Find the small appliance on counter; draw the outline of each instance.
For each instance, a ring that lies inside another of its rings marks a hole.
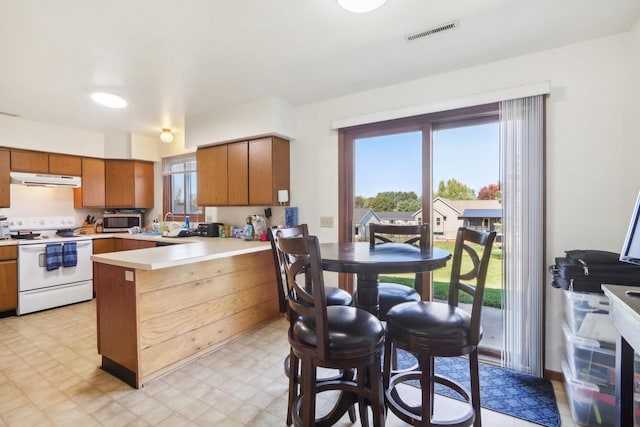
[[[8,221],[6,216],[0,216],[0,239],[10,239],[11,237],[9,229],[9,221]]]
[[[219,237],[219,227],[225,224],[215,222],[203,222],[198,225],[196,232],[196,235],[203,237]]]
[[[143,227],[143,215],[140,213],[109,213],[105,212],[103,216],[103,231],[107,233],[120,232],[128,232],[129,229],[133,227]]]

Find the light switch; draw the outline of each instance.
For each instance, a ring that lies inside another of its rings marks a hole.
[[[334,220],[332,216],[321,216],[320,219],[320,227],[327,228],[333,228],[334,224]]]

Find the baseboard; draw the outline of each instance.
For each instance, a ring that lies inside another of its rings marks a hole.
[[[564,381],[564,377],[562,373],[560,372],[549,370],[544,370],[544,378],[555,381],[563,382]]]

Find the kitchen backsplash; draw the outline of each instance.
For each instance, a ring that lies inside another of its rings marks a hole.
[[[258,206],[252,207],[205,207],[205,219],[206,217],[208,222],[210,217],[210,222],[219,222],[239,227],[244,227],[247,217],[251,215],[264,215],[264,211],[267,206],[262,207]],[[271,225],[280,225],[284,224],[284,208],[279,206],[273,206],[275,207],[270,207],[272,212]]]
[[[104,209],[75,209],[73,202],[73,189],[61,187],[30,187],[22,185],[11,184],[11,208],[0,208],[0,215],[5,215],[10,218],[15,217],[64,216],[74,216],[79,226],[88,214],[98,219],[102,218]],[[207,221],[223,223],[240,227],[244,227],[247,216],[252,215],[264,215],[264,210],[267,206],[245,207],[205,207],[205,216]],[[279,206],[271,207],[272,214],[271,221],[272,225],[284,224],[284,208]],[[149,226],[154,217],[151,211],[145,215],[145,226]]]
[[[10,202],[11,207],[0,209],[0,215],[4,215],[10,218],[15,217],[67,216],[75,216],[78,225],[81,225],[83,220],[89,215],[101,218],[103,213],[102,209],[75,209],[73,201],[73,189],[61,187],[32,187],[23,185],[11,184]]]

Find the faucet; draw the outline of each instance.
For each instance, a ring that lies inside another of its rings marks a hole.
[[[171,212],[167,212],[164,217],[164,221],[166,224],[167,220],[167,218],[170,214],[173,222],[174,217],[174,214]]]

